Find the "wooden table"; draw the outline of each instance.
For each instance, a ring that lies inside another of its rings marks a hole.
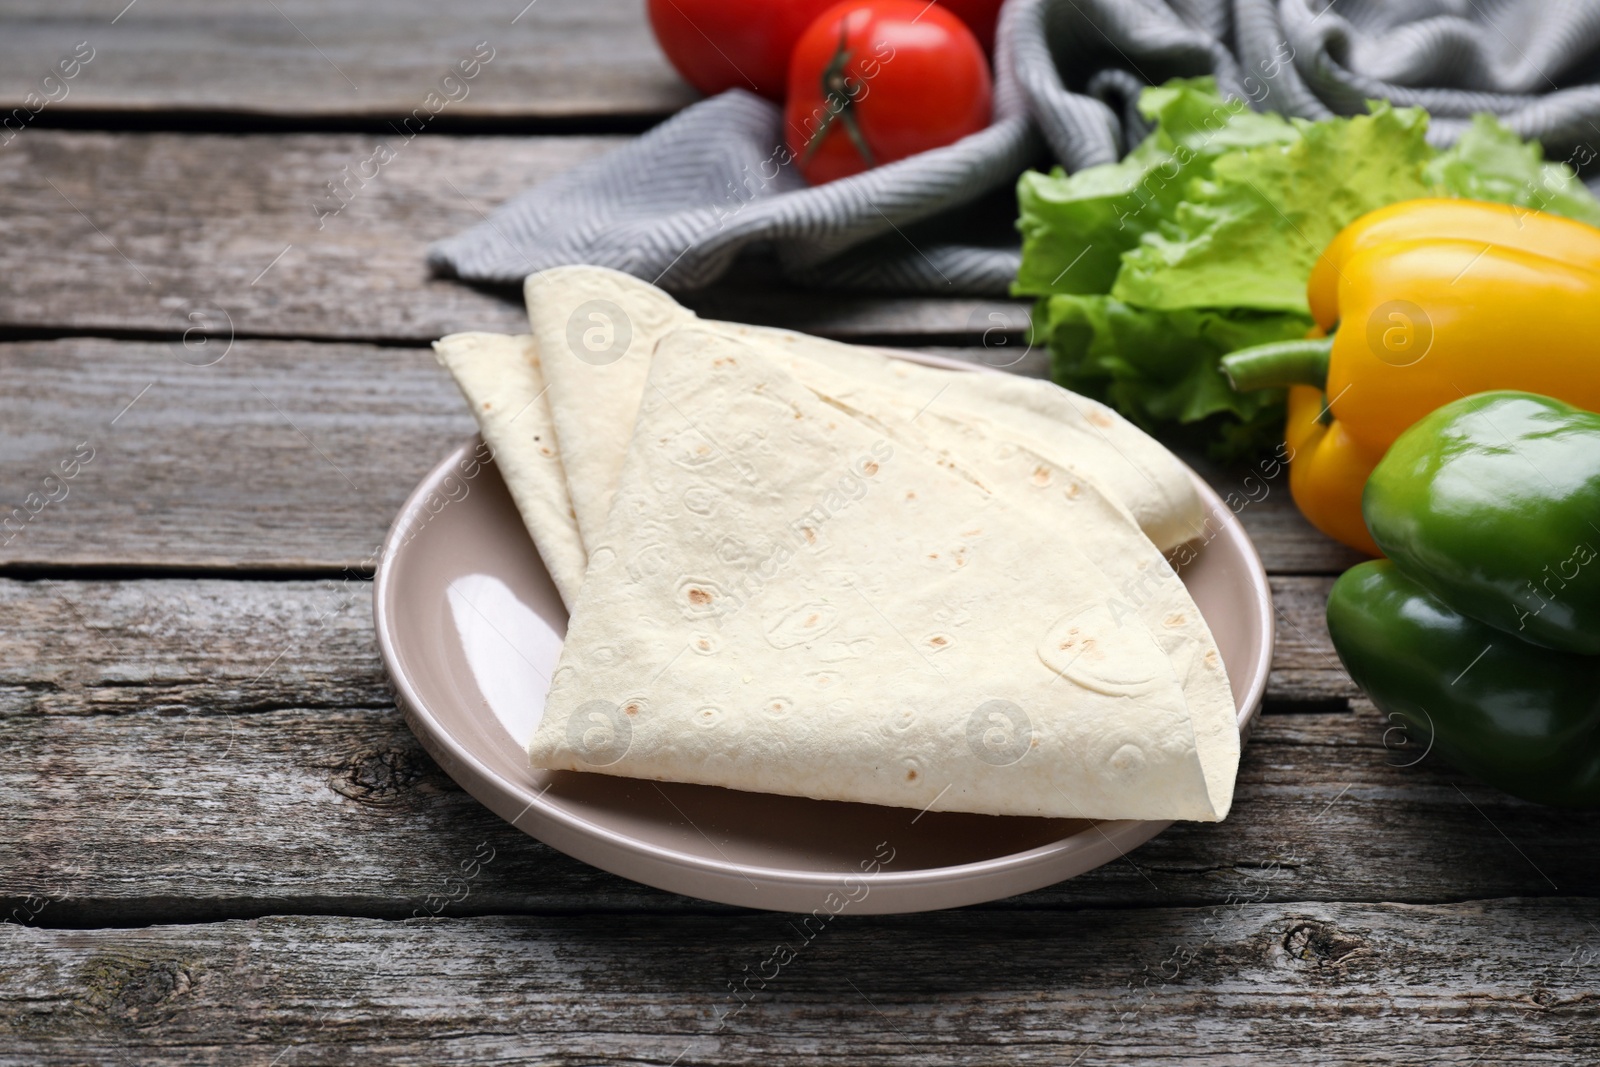
[[[473,424],[426,343],[455,329],[519,330],[517,296],[428,278],[422,250],[522,188],[615,146],[692,99],[651,43],[636,0],[390,0],[135,0],[0,2],[0,104],[28,116],[0,136],[0,483],[12,520],[0,537],[0,892],[12,921],[0,930],[0,1063],[633,1063],[1458,1064],[1599,1062],[1600,818],[1511,801],[1427,758],[1359,697],[1332,654],[1320,609],[1332,577],[1352,559],[1299,520],[1281,480],[1207,467],[1217,489],[1235,500],[1273,575],[1279,638],[1265,712],[1243,759],[1234,814],[1222,826],[1179,825],[1127,858],[1073,881],[981,908],[912,917],[841,917],[736,1018],[729,988],[792,933],[785,916],[721,907],[640,887],[580,864],[512,830],[463,793],[425,755],[398,715],[375,650],[366,577],[387,523],[410,488]],[[1003,301],[851,298],[730,285],[691,301],[708,313],[980,359],[988,314],[1020,327],[1021,308]],[[496,53],[471,90],[319,229],[311,206],[481,40]],[[68,82],[45,83],[57,59],[90,54]]]

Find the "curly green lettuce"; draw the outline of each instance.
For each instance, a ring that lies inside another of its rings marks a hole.
[[[1397,109],[1378,103],[1369,115],[1324,122],[1296,121],[1297,141],[1231,153],[1214,161],[1211,178],[1193,181],[1170,218],[1124,255],[1110,294],[1131,305],[1158,309],[1235,307],[1309,315],[1305,290],[1311,267],[1323,249],[1346,224],[1378,207],[1430,194],[1421,172],[1433,154],[1425,140],[1427,114],[1417,109]]]
[[[1063,386],[1110,403],[1147,430],[1156,431],[1164,424],[1202,424],[1214,454],[1225,458],[1253,451],[1257,443],[1281,436],[1284,394],[1280,389],[1235,393],[1220,369],[1221,357],[1241,347],[1305,336],[1308,321],[1300,315],[1232,309],[1150,309],[1134,307],[1105,295],[1063,294],[1042,298],[1034,314],[1034,330],[1052,351],[1055,379]]]
[[[1156,124],[1152,133],[1121,161],[1066,174],[1059,166],[1050,175],[1027,171],[1018,186],[1023,255],[1016,291],[1028,294],[1109,292],[1121,266],[1122,254],[1137,247],[1141,238],[1172,216],[1192,179],[1209,176],[1214,160],[1230,152],[1265,145],[1290,143],[1299,136],[1289,121],[1277,115],[1252,113],[1242,99],[1223,100],[1210,78],[1175,80],[1141,93],[1139,111]]]
[[[1445,195],[1503,203],[1554,213],[1600,227],[1600,203],[1565,162],[1545,162],[1541,145],[1536,141],[1525,142],[1491,115],[1478,114],[1453,147],[1441,153],[1424,168],[1424,182]]]

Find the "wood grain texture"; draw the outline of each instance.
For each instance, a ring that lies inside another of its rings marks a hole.
[[[0,397],[0,563],[39,565],[124,565],[342,569],[369,561],[401,503],[425,473],[475,428],[459,394],[427,350],[358,345],[213,339],[203,345],[80,339],[0,343],[0,372],[7,385]],[[1238,512],[1270,571],[1327,574],[1348,562],[1350,553],[1311,529],[1292,507],[1284,477],[1266,481],[1250,472],[1211,470],[1212,481]],[[95,454],[65,486],[66,495],[7,531],[3,517],[27,502],[82,444]],[[939,349],[940,353],[993,359],[993,349]]]
[[[0,7],[0,110],[23,106],[30,91],[50,94],[45,119],[61,112],[163,113],[224,112],[292,117],[408,115],[455,65],[484,41],[494,50],[492,59],[445,110],[448,115],[543,118],[665,116],[698,96],[669,67],[644,18],[642,0],[539,0],[463,0],[446,6],[421,0],[388,0],[380,6],[356,0],[277,0],[272,4],[233,0],[139,0],[118,16],[125,3],[55,0],[47,4],[9,0]],[[94,56],[62,90],[39,86],[58,60],[86,40]]]
[[[0,1063],[33,1065],[155,1057],[169,1063],[336,1064],[360,1063],[916,1064],[1425,1064],[1436,1065],[1593,1063],[1600,1054],[1594,978],[1600,906],[1590,899],[1425,906],[1298,903],[1051,913],[952,912],[893,918],[839,916],[806,932],[779,915],[506,917],[390,922],[344,918],[282,917],[207,925],[88,931],[0,929],[6,981],[0,988]],[[753,996],[742,1011],[729,986],[748,977]]]
[[[495,206],[528,188],[626,141],[619,137],[416,137],[354,134],[226,136],[83,133],[28,128],[0,155],[0,327],[72,332],[145,331],[174,337],[197,325],[243,336],[426,342],[448,333],[476,329],[511,332],[527,329],[516,289],[487,291],[429,276],[424,260],[427,244],[476,224]],[[847,338],[978,338],[995,326],[1019,332],[1027,325],[1026,306],[1018,302],[806,293],[756,279],[703,291],[685,302],[716,316]],[[341,202],[328,189],[373,156],[381,142],[395,154],[365,185],[350,184],[337,215],[318,216]]]
[[[36,925],[103,925],[324,912],[396,918],[444,907],[448,913],[702,911],[713,906],[640,887],[566,858],[513,830],[456,787],[427,757],[394,708],[372,639],[368,583],[205,580],[0,583],[0,751],[28,754],[1,767],[0,896],[7,914],[43,899]],[[1535,807],[1477,786],[1431,757],[1415,766],[1422,738],[1407,747],[1371,707],[1332,711],[1354,689],[1326,658],[1326,636],[1316,620],[1327,580],[1283,577],[1275,581],[1280,606],[1323,646],[1315,652],[1280,643],[1269,699],[1281,707],[1284,689],[1329,711],[1264,715],[1244,755],[1234,813],[1223,825],[1177,825],[1123,861],[996,907],[1084,908],[1313,900],[1445,902],[1473,898],[1591,893],[1600,880],[1600,859],[1591,847],[1600,815]],[[460,867],[483,848],[496,856],[460,895]]]

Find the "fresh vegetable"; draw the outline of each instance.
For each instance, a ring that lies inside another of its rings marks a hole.
[[[1600,222],[1600,206],[1565,164],[1544,162],[1537,143],[1524,143],[1488,116],[1477,117],[1455,146],[1441,154],[1426,144],[1426,113],[1373,102],[1367,115],[1313,122],[1250,111],[1244,101],[1222,99],[1209,79],[1176,80],[1142,93],[1139,109],[1156,127],[1124,160],[1076,172],[1025,173],[1018,186],[1023,257],[1014,292],[1039,298],[1034,315],[1037,338],[1050,344],[1058,381],[1109,401],[1147,427],[1171,421],[1224,420],[1235,425],[1223,438],[1234,447],[1259,447],[1271,439],[1284,394],[1230,395],[1216,388],[1222,351],[1212,335],[1219,322],[1265,343],[1303,335],[1313,323],[1305,285],[1320,252],[1343,227],[1366,212],[1401,200],[1431,196],[1474,196]],[[1153,345],[1165,354],[1155,361],[1139,350]]]
[[[1298,384],[1289,388],[1284,454],[1289,459],[1289,483],[1291,496],[1301,512],[1315,528],[1343,543],[1373,556],[1381,554],[1362,518],[1361,506],[1362,490],[1375,461],[1351,439],[1342,423],[1326,420],[1327,404],[1322,389]]]
[[[1362,506],[1373,537],[1391,559],[1360,564],[1334,584],[1326,613],[1333,644],[1352,677],[1382,711],[1402,719],[1443,756],[1473,775],[1518,796],[1550,804],[1600,805],[1600,489],[1600,416],[1546,397],[1510,391],[1467,396],[1440,407],[1401,434],[1368,479]]]
[[[1265,146],[1290,144],[1299,136],[1292,123],[1278,115],[1253,113],[1242,99],[1223,100],[1210,79],[1174,80],[1163,86],[1144,90],[1139,99],[1140,113],[1157,124],[1151,133],[1120,162],[1086,168],[1067,177],[1059,167],[1049,175],[1029,170],[1020,178],[1018,188],[1023,254],[1015,289],[1021,295],[1110,294],[1121,267],[1123,254],[1138,247],[1141,237],[1172,221],[1192,180],[1209,178],[1214,161],[1223,154]]]
[[[1224,412],[1230,420],[1211,428],[1214,433],[1237,440],[1235,451],[1248,451],[1252,442],[1278,434],[1283,419],[1280,393],[1269,391],[1240,394],[1216,371],[1218,358],[1240,347],[1303,336],[1306,324],[1300,316],[1210,309],[1151,310],[1128,305],[1107,296],[1061,295],[1043,299],[1033,318],[1036,341],[1046,341],[1055,356],[1055,379],[1066,388],[1099,397],[1124,412],[1135,413],[1145,422],[1192,424]]]
[[[1388,560],[1361,563],[1342,574],[1332,589],[1327,608],[1328,628],[1343,665],[1380,710],[1407,723],[1409,736],[1477,778],[1517,796],[1547,804],[1578,806],[1600,805],[1600,659],[1534,646],[1456,611]]]
[[[1464,200],[1421,200],[1398,204],[1362,217],[1333,239],[1314,269],[1307,289],[1318,329],[1333,329],[1332,337],[1245,349],[1225,356],[1221,363],[1237,389],[1248,391],[1297,384],[1318,387],[1329,426],[1314,449],[1317,470],[1296,480],[1291,465],[1291,492],[1312,525],[1344,543],[1373,554],[1382,545],[1369,538],[1359,515],[1360,487],[1395,438],[1431,411],[1466,394],[1503,387],[1533,390],[1592,409],[1600,409],[1600,350],[1592,340],[1600,326],[1600,229],[1535,211]]]
[[[837,0],[761,0],[753,3],[736,0],[647,0],[648,17],[659,45],[681,77],[707,96],[734,88],[746,89],[776,101],[782,101],[787,85],[788,63],[796,41],[811,22]]]
[[[972,32],[986,54],[993,55],[998,19],[1003,0],[938,0],[940,6],[961,19]]]
[[[1224,154],[1213,163],[1208,180],[1192,182],[1170,225],[1159,227],[1126,254],[1110,294],[1119,299],[1150,308],[1236,307],[1307,314],[1306,281],[1317,255],[1349,221],[1391,202],[1427,195],[1421,170],[1433,152],[1425,142],[1427,113],[1380,104],[1368,115],[1326,122],[1294,124],[1299,136],[1292,141]]]
[[[805,178],[813,184],[825,183],[950,143],[984,128],[990,120],[992,97],[990,73],[982,49],[967,26],[945,9],[915,0],[848,0],[824,12],[803,32],[791,58],[785,120],[788,147]]]
[[[1567,164],[1545,162],[1539,142],[1525,142],[1489,114],[1478,114],[1453,148],[1437,156],[1424,170],[1425,183],[1457,197],[1517,205],[1600,226],[1600,204]],[[1596,158],[1593,149],[1583,145],[1571,158],[1576,165],[1587,165]]]
[[[1357,254],[1388,243],[1433,238],[1453,238],[1483,242],[1547,257],[1591,270],[1600,270],[1600,218],[1588,226],[1551,213],[1476,200],[1435,198],[1405,201],[1368,213],[1340,231],[1317,258],[1309,278],[1306,302],[1317,325],[1325,331],[1332,331],[1339,320],[1338,286],[1345,263]]]
[[[1507,387],[1527,388],[1600,409],[1600,353],[1594,332],[1600,327],[1600,273],[1479,240],[1420,240],[1383,245],[1359,253],[1344,264],[1338,308],[1344,324],[1333,336],[1326,384],[1333,415],[1345,424],[1354,440],[1378,455],[1408,426],[1444,403],[1468,393]]]
[[[1453,401],[1425,417],[1401,435],[1374,470],[1366,486],[1362,512],[1377,544],[1402,572],[1464,614],[1512,636],[1553,649],[1593,656],[1600,651],[1600,415],[1542,396],[1519,392],[1490,392]]]
[[[839,0],[647,0],[647,12],[656,40],[677,72],[699,91],[710,96],[735,87],[748,90],[782,103],[788,85],[788,65],[797,40],[815,18]],[[963,20],[986,53],[992,54],[1001,0],[938,0],[938,6]]]

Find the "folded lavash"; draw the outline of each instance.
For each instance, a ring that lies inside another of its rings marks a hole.
[[[1002,374],[959,372],[921,366],[867,349],[777,329],[700,320],[662,291],[629,275],[599,267],[562,267],[529,276],[526,286],[530,321],[539,340],[478,332],[455,334],[434,343],[440,361],[455,376],[562,597],[570,609],[587,564],[582,529],[598,530],[605,522],[654,345],[672,327],[696,323],[738,337],[769,342],[775,354],[786,351],[859,380],[896,391],[917,407],[984,420],[1007,440],[1033,450],[1101,489],[1125,507],[1159,549],[1168,550],[1203,532],[1203,508],[1186,469],[1159,444],[1106,406],[1046,383]],[[491,394],[501,389],[513,391],[496,407]]]
[[[654,346],[669,329],[693,323],[746,339],[761,339],[869,383],[899,390],[919,404],[980,416],[1026,439],[1064,466],[1111,489],[1160,550],[1168,550],[1200,533],[1204,510],[1187,469],[1162,446],[1107,406],[1047,383],[1003,374],[952,371],[917,365],[866,349],[776,329],[702,321],[663,292],[631,275],[595,266],[558,267],[529,276],[524,284],[530,324],[544,356],[552,408],[579,527],[586,541],[605,524]]]
[[[922,809],[1055,817],[1220,819],[1229,798],[1213,796],[1190,711],[1171,661],[1142,622],[1113,615],[1118,592],[1064,536],[984,486],[982,477],[955,459],[907,446],[823,399],[753,345],[710,329],[680,328],[663,336],[652,357],[608,519],[589,543],[589,567],[529,755],[534,765]]]
[[[652,287],[609,270],[565,268],[528,279],[530,318],[545,349],[551,403],[545,403],[539,363],[523,339],[501,338],[523,352],[524,403],[531,397],[540,428],[553,428],[562,448],[542,451],[525,486],[512,492],[575,618],[568,649],[584,648],[583,611],[577,610],[584,544],[574,542],[588,523],[606,523],[657,342],[677,328],[692,324],[702,349],[718,338],[743,338],[751,349],[747,360],[770,360],[795,376],[795,384],[917,454],[933,458],[1021,512],[1015,520],[1052,532],[1048,552],[1073,553],[1063,540],[1087,549],[1089,570],[1098,569],[1114,588],[1100,601],[1108,624],[1124,643],[1131,641],[1172,665],[1157,672],[1178,683],[1185,721],[1176,731],[1200,771],[1204,803],[1148,792],[1144,808],[1125,795],[1083,793],[1083,782],[1054,785],[1057,801],[991,794],[965,780],[952,782],[932,806],[970,812],[1220,819],[1229,806],[1239,747],[1230,688],[1214,643],[1187,592],[1152,542],[1178,545],[1199,529],[1200,504],[1187,471],[1159,445],[1102,406],[1045,384],[1005,376],[940,371],[780,330],[700,321]],[[561,700],[553,689],[544,725],[532,744],[534,763],[808,795],[912,805],[922,794],[901,786],[881,794],[856,783],[835,788],[790,751],[788,781],[758,760],[740,770],[721,767],[707,779],[663,738],[639,734],[641,745],[614,760],[602,745],[603,765],[584,758],[598,736],[615,738],[622,713],[611,709],[643,706],[639,693],[620,703],[594,695],[602,712],[568,718],[561,735]],[[1060,741],[1071,733],[1032,731],[1022,706],[999,696],[971,737],[1015,745],[1019,736]],[[475,383],[444,357],[454,337],[441,342],[441,361],[452,366],[486,436],[509,439],[475,397],[486,394],[494,376],[480,356],[485,376]],[[1121,693],[1123,714],[1150,728],[1161,716],[1127,710],[1129,693]],[[1121,752],[1116,774],[1129,775],[1125,766],[1149,741]],[[957,715],[947,702],[934,713],[949,731]],[[936,752],[924,758],[930,767],[948,769]],[[489,334],[476,337],[475,350],[492,347]],[[1119,487],[1120,501],[1095,476]],[[1149,693],[1132,702],[1155,707]],[[496,447],[503,471],[508,450]]]
[[[433,343],[437,361],[451,373],[472,411],[509,492],[565,605],[574,604],[588,560],[573,511],[562,457],[558,448],[538,349],[532,336],[468,332],[449,335]]]
[[[883,432],[887,436],[939,459],[955,462],[981,480],[983,485],[1026,514],[1028,519],[1080,552],[1106,576],[1116,592],[1109,604],[1111,621],[1138,620],[1172,664],[1188,705],[1211,797],[1224,813],[1230,804],[1240,745],[1236,708],[1230,684],[1212,634],[1187,589],[1165,557],[1141,531],[1133,516],[1098,484],[1052,461],[1040,450],[977,415],[916,406],[915,397],[853,379],[807,359],[791,355],[778,361],[819,397]],[[752,342],[764,354],[782,356],[782,350]]]

